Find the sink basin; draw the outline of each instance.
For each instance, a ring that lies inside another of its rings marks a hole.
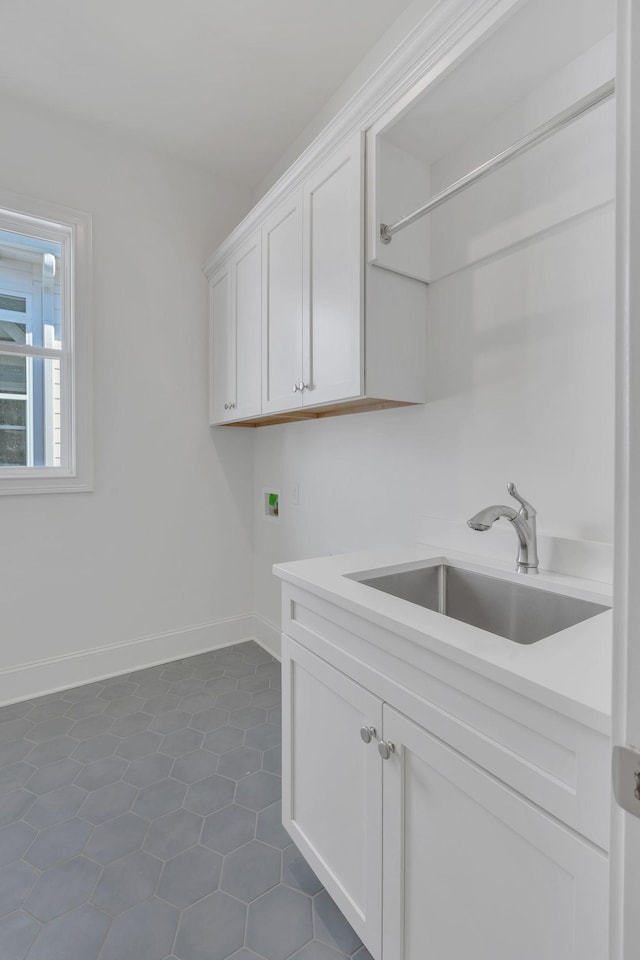
[[[363,584],[521,644],[531,644],[608,610],[610,606],[479,573],[445,563],[441,563],[360,580]]]

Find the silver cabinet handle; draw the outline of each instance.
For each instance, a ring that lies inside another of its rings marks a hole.
[[[360,732],[361,739],[368,745],[376,736],[376,729],[372,726],[365,726],[367,725],[361,727]]]
[[[233,402],[229,402],[228,407],[230,409],[235,409],[236,404]]]
[[[297,385],[298,390],[301,392],[307,389],[308,385],[306,384],[302,381],[300,381]]]
[[[378,751],[383,760],[389,759],[391,755],[395,752],[395,746],[393,742],[389,741],[380,741],[378,744]]]
[[[299,388],[299,384],[295,383],[294,383],[292,387],[292,391],[293,393],[297,392]]]

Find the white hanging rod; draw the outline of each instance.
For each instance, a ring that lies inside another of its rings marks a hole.
[[[463,191],[565,127],[584,114],[610,99],[615,94],[615,81],[611,80],[561,112],[516,142],[434,196],[423,206],[391,224],[380,223],[380,241],[386,245],[391,242],[393,235],[404,229]]]

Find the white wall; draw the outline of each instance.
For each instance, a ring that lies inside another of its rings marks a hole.
[[[118,670],[160,656],[175,657],[230,633],[210,624],[251,611],[252,473],[252,437],[244,431],[211,431],[207,425],[207,292],[201,264],[250,206],[247,193],[228,182],[215,181],[208,175],[8,98],[1,103],[0,184],[6,189],[90,211],[94,218],[95,484],[94,493],[0,497],[2,612],[0,654],[0,700]],[[43,670],[6,673],[21,664],[109,646],[173,631],[176,636],[67,661]],[[183,635],[182,630],[203,624],[208,626]]]
[[[456,271],[429,287],[427,380],[431,402],[423,406],[243,431],[207,428],[206,286],[200,264],[246,212],[250,198],[238,187],[7,98],[1,102],[0,186],[86,210],[94,214],[95,433],[95,492],[88,494],[0,497],[3,589],[0,654],[0,701],[164,658],[179,657],[201,646],[242,636],[254,610],[276,624],[279,619],[279,589],[271,574],[272,562],[417,539],[423,516],[445,517],[459,524],[486,503],[505,500],[505,482],[513,478],[539,509],[540,531],[554,536],[612,541],[613,339],[612,205],[607,201],[548,230],[536,230],[527,212],[518,220],[499,207],[486,231],[477,210],[493,211],[496,195],[486,194],[481,206],[455,209],[437,224],[440,271],[453,262]],[[282,159],[274,178],[377,66],[432,2],[417,0]],[[461,171],[480,148],[478,140],[445,159],[432,171],[436,187]],[[282,490],[279,522],[263,520],[264,487]],[[292,484],[299,483],[299,505],[291,504]],[[19,668],[43,660],[42,668]]]
[[[538,509],[539,532],[552,537],[612,543],[613,507],[614,254],[613,239],[614,109],[610,104],[446,207],[431,219],[434,281],[429,287],[427,324],[429,353],[425,374],[430,401],[424,406],[258,429],[255,460],[255,584],[257,612],[274,623],[279,621],[279,588],[271,573],[272,562],[420,539],[423,517],[445,518],[465,529],[465,520],[484,505],[508,501],[505,486],[512,479]],[[602,82],[614,50],[607,44],[591,59],[541,88],[525,105],[432,165],[432,187],[437,191],[559,109],[558,94],[576,98]],[[282,489],[279,524],[263,520],[260,493],[268,484]],[[291,484],[299,481],[299,506],[291,505]],[[487,533],[475,539],[481,553],[493,534]]]

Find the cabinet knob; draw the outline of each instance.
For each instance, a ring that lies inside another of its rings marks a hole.
[[[371,742],[376,736],[376,729],[372,726],[368,726],[364,725],[366,726],[361,727],[360,732],[361,739],[367,744]]]
[[[299,384],[295,383],[294,383],[292,387],[292,392],[294,393],[298,391],[299,389]]]
[[[229,405],[226,401],[224,404],[224,409],[227,410],[229,409]]]
[[[228,409],[235,409],[236,404],[233,402],[229,402],[228,407]]]
[[[391,755],[395,752],[395,746],[393,742],[389,741],[380,741],[378,744],[378,751],[383,760],[389,759]]]
[[[297,385],[297,387],[300,392],[304,391],[309,386],[302,381],[300,381]]]

